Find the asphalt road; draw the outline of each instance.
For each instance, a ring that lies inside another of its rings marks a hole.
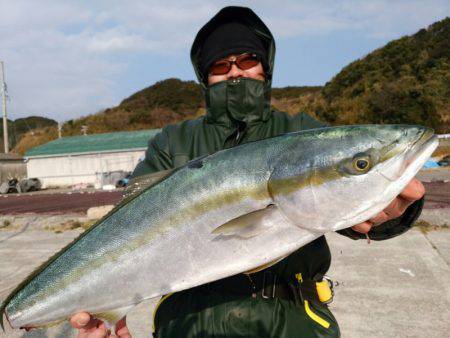
[[[335,299],[330,306],[340,325],[343,337],[361,338],[372,337],[448,337],[450,312],[450,231],[446,229],[437,230],[424,234],[416,228],[405,234],[387,241],[372,242],[369,246],[365,240],[355,241],[333,233],[327,236],[332,253],[333,259],[329,275],[337,283]],[[31,271],[43,261],[80,233],[76,231],[69,231],[57,234],[49,231],[28,231],[22,232],[0,231],[0,283],[0,300]],[[128,314],[128,324],[134,337],[151,337],[151,304],[140,304]],[[75,337],[74,332],[67,323],[55,327],[27,332],[9,329],[4,333],[0,333],[0,337],[19,338]]]
[[[47,194],[44,192],[38,193],[0,195],[0,214],[5,215],[15,215],[27,213],[42,214],[55,214],[78,213],[84,213],[91,207],[115,204],[121,199],[122,193],[121,189],[114,191],[100,191],[78,192],[58,192]]]
[[[450,181],[448,182],[425,182],[423,183],[425,187],[426,191],[425,204],[425,208],[429,209],[450,208]]]

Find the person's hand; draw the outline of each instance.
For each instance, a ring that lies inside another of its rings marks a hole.
[[[112,335],[110,331],[106,327],[104,323],[100,320],[93,318],[90,314],[85,312],[81,312],[74,315],[70,318],[70,323],[74,328],[78,329],[78,338],[107,338],[111,337],[126,338],[130,338],[132,337],[126,325],[126,317],[125,317],[118,321],[115,327],[115,334],[117,335]]]
[[[376,226],[390,220],[401,216],[405,211],[409,205],[423,197],[425,193],[425,189],[422,183],[418,180],[414,178],[396,198],[390,203],[388,207],[378,214],[370,219],[354,226],[351,228],[354,230],[361,233],[366,234],[370,231],[373,226]]]

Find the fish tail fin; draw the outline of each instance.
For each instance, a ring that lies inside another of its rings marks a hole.
[[[6,317],[7,322],[9,323],[9,322],[6,311],[6,307],[8,303],[8,301],[6,300],[2,302],[0,306],[0,326],[3,332],[5,332],[4,316],[5,317]]]

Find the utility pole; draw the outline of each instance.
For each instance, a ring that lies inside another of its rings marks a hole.
[[[62,136],[62,123],[58,121],[58,138],[61,138]]]
[[[0,80],[1,80],[0,84],[2,88],[2,101],[3,121],[3,127],[4,147],[4,152],[7,153],[9,152],[8,133],[7,121],[6,102],[6,84],[4,80],[4,65],[3,61],[0,61],[1,71],[1,76]]]

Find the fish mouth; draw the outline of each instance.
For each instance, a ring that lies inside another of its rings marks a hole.
[[[390,181],[396,181],[405,176],[405,175],[413,177],[421,168],[426,161],[432,154],[437,147],[439,142],[437,137],[431,128],[427,128],[409,146],[394,158],[390,159],[386,165],[387,166],[392,165],[393,170],[379,170],[382,176]]]
[[[420,137],[412,144],[411,148],[418,147],[420,147],[424,145],[433,141],[434,139],[437,140],[437,136],[435,135],[433,130],[429,128],[426,128]]]
[[[407,151],[406,156],[406,167],[408,167],[418,160],[423,158],[425,154],[429,154],[425,160],[432,154],[438,145],[438,137],[434,133],[432,129],[426,129],[423,133],[411,146]]]

